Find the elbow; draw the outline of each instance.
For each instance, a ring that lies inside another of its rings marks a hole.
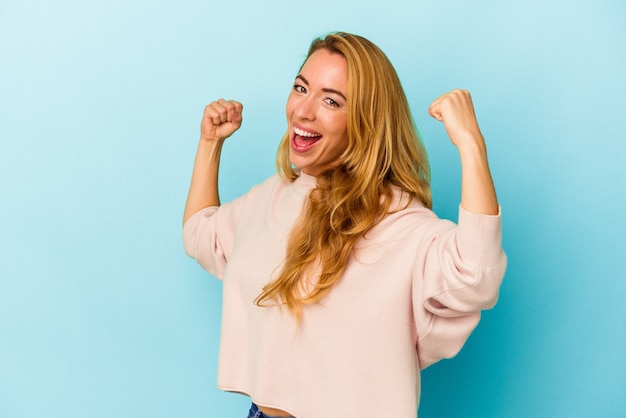
[[[195,246],[192,240],[186,239],[186,237],[183,237],[183,246],[185,254],[189,257],[194,258],[195,258],[196,251],[195,250]]]
[[[417,347],[420,365],[420,368],[423,369],[443,359],[448,359],[452,358],[458,354],[471,334],[478,324],[480,317],[480,313],[473,313],[455,317],[445,318],[433,316],[429,331],[422,337],[418,340]]]
[[[462,316],[463,315],[493,308],[497,303],[499,296],[499,292],[506,268],[506,258],[503,257],[502,261],[496,265],[487,269],[483,268],[472,272],[468,270],[458,275],[456,281],[451,281],[448,288],[429,298],[425,302],[425,308],[432,313],[439,316],[448,317]]]
[[[483,295],[482,305],[483,304],[482,309],[490,309],[494,307],[498,301],[500,289],[506,271],[507,261],[506,256],[503,251],[501,254],[500,261],[493,267],[483,272],[480,284],[478,287]]]
[[[192,258],[196,258],[197,250],[197,229],[189,221],[184,223],[182,236],[183,246],[186,255]]]
[[[467,303],[471,311],[477,311],[490,309],[494,307],[498,301],[500,289],[506,269],[507,263],[507,256],[501,248],[491,259],[489,263],[482,262],[477,266],[477,270],[469,275],[474,276],[473,283],[463,291]]]
[[[495,306],[499,298],[500,289],[506,268],[506,258],[503,258],[502,262],[495,266],[489,269],[483,270],[479,273],[477,280],[473,286],[469,287],[463,291],[466,306],[464,311],[468,312],[475,311],[479,311],[491,309]]]

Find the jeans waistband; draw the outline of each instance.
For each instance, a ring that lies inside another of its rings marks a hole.
[[[260,411],[255,403],[252,403],[249,413],[248,418],[295,418],[293,417],[279,417],[275,416],[267,415]]]

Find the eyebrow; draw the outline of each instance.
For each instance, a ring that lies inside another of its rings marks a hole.
[[[347,101],[345,95],[341,92],[337,90],[329,88],[322,88],[321,90],[324,92],[329,93],[333,93],[338,95],[343,98],[343,100]],[[295,76],[297,80],[298,79],[302,80],[305,84],[309,85],[309,83],[304,76],[300,75]]]

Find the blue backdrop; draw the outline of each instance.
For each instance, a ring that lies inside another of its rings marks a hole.
[[[181,220],[204,104],[223,96],[244,102],[244,126],[225,146],[221,176],[222,200],[231,200],[273,172],[275,147],[285,129],[284,106],[295,73],[313,36],[340,29],[364,35],[382,47],[398,70],[431,159],[435,208],[440,216],[455,219],[459,196],[459,158],[440,125],[425,112],[433,98],[458,86],[472,91],[504,213],[504,244],[510,260],[498,307],[488,312],[460,355],[424,371],[420,417],[626,417],[626,284],[625,207],[626,5],[622,0],[432,1],[230,1],[4,0],[0,5],[0,417],[244,417],[248,400],[215,389],[222,286],[184,255],[181,243]]]

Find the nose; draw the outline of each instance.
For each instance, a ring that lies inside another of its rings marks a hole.
[[[294,112],[297,117],[303,120],[314,120],[316,111],[316,105],[314,97],[310,96],[302,97],[300,101],[297,104]]]

